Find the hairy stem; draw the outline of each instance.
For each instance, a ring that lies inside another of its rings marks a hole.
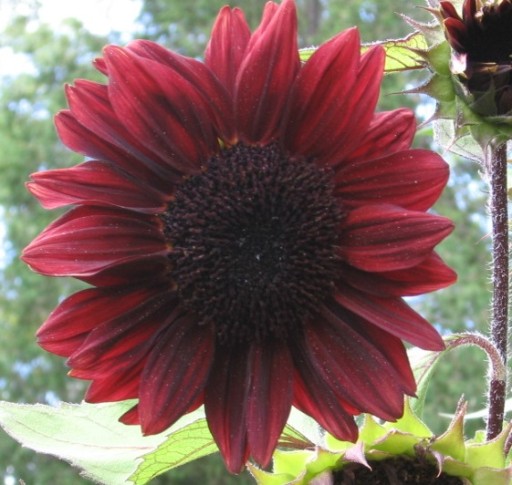
[[[507,356],[508,332],[509,277],[508,208],[506,143],[498,145],[489,144],[485,162],[490,181],[490,210],[492,225],[492,252],[493,256],[492,273],[493,292],[491,322],[491,340],[499,352],[505,367]],[[506,378],[498,380],[491,377],[488,400],[489,404],[489,413],[487,425],[487,440],[492,439],[500,433],[503,425],[506,390]]]

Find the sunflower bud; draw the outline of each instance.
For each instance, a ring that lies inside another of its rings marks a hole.
[[[445,35],[452,49],[451,70],[459,82],[460,92],[458,93],[467,103],[474,112],[484,116],[512,116],[512,0],[505,0],[484,3],[480,0],[464,0],[461,17],[451,1],[440,1],[440,10]]]

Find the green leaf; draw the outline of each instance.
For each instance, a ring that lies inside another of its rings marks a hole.
[[[298,476],[303,472],[306,467],[306,465],[311,459],[312,455],[311,451],[305,450],[301,450],[290,452],[284,452],[280,450],[276,450],[273,456],[274,466],[274,473],[293,476]]]
[[[312,418],[294,407],[292,407],[285,431],[289,433],[293,430],[293,433],[302,438],[302,441],[306,441],[306,446],[317,445],[321,444],[323,440],[323,433],[318,423]]]
[[[129,478],[135,485],[144,484],[159,475],[171,469],[210,454],[219,451],[209,430],[203,409],[200,409],[185,416],[165,432],[168,437],[158,448],[142,457],[142,461],[135,472]]]
[[[508,424],[503,430],[495,439],[483,443],[471,443],[467,445],[466,452],[466,461],[471,464],[475,468],[489,467],[494,468],[504,468],[506,460],[504,449],[506,440],[512,428],[512,424]]]
[[[127,426],[118,421],[119,417],[134,405],[134,400],[125,402],[101,404],[96,405],[84,403],[79,405],[63,403],[56,407],[41,405],[29,405],[0,402],[0,424],[8,434],[25,446],[38,452],[56,456],[82,469],[85,476],[93,480],[111,485],[125,484],[137,467],[137,460],[142,456],[154,450],[165,438],[162,434],[148,437],[142,436],[139,426]]]
[[[402,417],[394,423],[392,422],[387,422],[382,426],[387,430],[394,430],[413,435],[420,438],[427,438],[432,436],[432,432],[430,430],[416,415],[411,408],[410,399],[405,399],[404,412]]]
[[[512,482],[512,466],[501,470],[491,469],[483,467],[476,470],[473,476],[472,481],[473,485],[510,485]]]
[[[417,383],[416,399],[410,399],[410,402],[413,412],[420,417],[422,417],[428,388],[434,368],[442,352],[427,351],[419,348],[413,348],[408,351],[409,360]]]
[[[440,453],[445,456],[450,456],[455,459],[463,462],[465,458],[464,427],[465,412],[467,408],[467,404],[461,403],[458,408],[457,412],[449,426],[447,431],[437,438],[431,447],[431,449]]]
[[[421,32],[415,32],[402,39],[389,40],[378,44],[383,46],[386,53],[385,72],[394,72],[415,69],[421,69],[426,67],[425,59],[421,52],[428,48],[427,42],[424,36]],[[365,50],[372,46],[365,46]]]
[[[425,59],[421,52],[427,49],[428,45],[424,35],[420,32],[415,32],[403,38],[394,40],[389,40],[369,45],[362,46],[362,52],[365,52],[375,45],[381,45],[384,49],[386,53],[385,72],[394,72],[415,69],[421,69],[426,67]],[[299,56],[301,61],[305,62],[312,56],[316,49],[315,47],[299,49]]]
[[[276,474],[264,471],[260,469],[256,466],[250,463],[249,462],[248,467],[249,471],[255,480],[258,485],[289,485],[296,482],[293,476],[285,474]]]
[[[62,403],[57,407],[38,405],[28,405],[0,402],[0,424],[7,433],[27,447],[39,452],[54,455],[82,469],[85,476],[100,483],[111,485],[133,483],[139,485],[168,470],[214,452],[217,448],[209,431],[202,408],[185,416],[164,432],[153,436],[143,436],[139,426],[128,426],[119,422],[119,417],[137,402],[132,400],[115,403],[93,404],[83,403],[79,405]]]

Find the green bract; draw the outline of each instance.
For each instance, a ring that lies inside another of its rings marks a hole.
[[[508,423],[500,435],[493,440],[486,442],[483,433],[478,432],[474,438],[464,442],[464,419],[467,405],[461,403],[446,432],[436,437],[429,428],[414,414],[409,398],[406,402],[404,416],[395,423],[379,423],[371,416],[365,415],[357,444],[339,441],[326,433],[321,442],[312,444],[310,449],[287,451],[275,451],[273,472],[266,472],[253,465],[248,466],[257,483],[264,485],[304,485],[322,477],[330,478],[334,472],[355,463],[370,467],[371,463],[400,457],[432,463],[440,472],[449,476],[458,477],[466,484],[479,485],[508,485],[512,479],[512,467],[510,456],[505,456],[505,441],[512,428],[512,424]]]
[[[492,83],[487,92],[472,93],[462,81],[460,60],[461,56],[455,54],[446,39],[442,15],[437,8],[428,8],[435,18],[434,22],[426,24],[407,18],[405,20],[416,29],[415,33],[401,40],[391,40],[382,43],[388,54],[386,72],[427,68],[431,76],[421,85],[407,92],[426,94],[436,100],[436,109],[433,118],[437,140],[444,148],[469,158],[482,160],[482,151],[490,142],[499,143],[512,139],[512,115],[509,113],[505,115],[482,115],[481,112],[492,113],[494,109],[485,109],[494,103],[494,88]],[[401,50],[401,66],[391,60]],[[454,6],[460,10],[461,1],[453,1]]]

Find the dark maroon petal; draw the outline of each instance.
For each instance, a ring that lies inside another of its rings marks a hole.
[[[167,329],[160,334],[157,341],[153,347],[142,374],[139,398],[139,417],[143,432],[147,434],[156,434],[166,429],[187,412],[191,405],[203,390],[208,377],[214,354],[215,339],[212,325],[199,325],[196,318],[188,316],[183,316],[170,324]]]
[[[117,116],[132,135],[138,138],[144,147],[159,157],[167,160],[173,168],[185,174],[193,174],[198,172],[200,164],[208,159],[218,148],[218,136],[208,115],[209,111],[207,103],[190,82],[168,67],[155,61],[137,56],[128,50],[113,46],[109,46],[103,50],[108,69],[110,82],[108,87],[110,100]]]
[[[220,139],[228,143],[234,143],[234,115],[232,99],[229,95],[226,87],[222,85],[208,66],[198,60],[179,55],[153,42],[146,40],[135,40],[125,48],[143,58],[151,59],[169,68],[172,75],[185,80],[192,86],[202,99],[202,107],[208,114],[209,119],[215,126]]]
[[[89,333],[97,324],[95,320],[89,318],[91,309],[95,312],[103,312],[114,309],[113,302],[117,302],[118,292],[113,296],[98,289],[94,288],[81,291],[72,295],[63,301],[50,315],[37,332],[37,343],[46,350],[61,356],[68,357],[81,345]],[[109,302],[106,307],[102,304],[105,297]]]
[[[148,285],[150,286],[154,284],[168,282],[169,278],[168,276],[172,270],[172,263],[168,257],[164,257],[160,254],[142,257],[132,261],[126,261],[120,266],[107,267],[93,274],[80,276],[81,280],[98,287],[113,287],[124,286],[128,283],[136,282],[140,285]]]
[[[65,276],[88,277],[108,268],[117,267],[135,260],[157,255],[164,257],[169,252],[160,228],[160,221],[154,217],[116,209],[82,206],[68,212],[46,228],[24,251],[22,256],[23,260],[39,273],[52,276]]]
[[[440,4],[440,11],[444,18],[450,17],[457,18],[461,20],[457,11],[451,1],[441,1]]]
[[[224,459],[227,469],[232,473],[240,473],[248,459],[250,453],[247,440],[247,416],[248,398],[250,391],[250,373],[249,350],[248,346],[241,344],[232,349],[217,348],[215,359],[205,391],[205,407],[207,420],[211,431]]]
[[[354,408],[334,393],[332,388],[321,378],[313,367],[307,354],[304,350],[294,346],[294,359],[297,372],[294,377],[294,400],[293,405],[303,412],[314,418],[322,427],[338,439],[356,442],[358,435],[358,429],[353,418],[353,414],[358,414],[359,410]]]
[[[342,224],[342,241],[340,249],[340,254],[345,261],[359,269],[377,272],[400,270],[413,267],[419,264],[430,255],[434,247],[453,230],[453,223],[448,219],[421,212],[411,211],[394,206],[382,204],[364,206],[351,211]]]
[[[400,384],[404,393],[410,396],[414,396],[416,391],[416,382],[409,361],[406,349],[404,345],[400,339],[381,329],[373,325],[369,325],[363,321],[357,321],[351,318],[345,320],[354,330],[363,336],[373,347],[379,351],[390,364],[395,374],[395,377]]]
[[[324,153],[327,145],[331,145],[350,120],[345,119],[347,114],[345,109],[355,83],[360,55],[359,35],[357,29],[349,29],[319,47],[302,68],[299,73],[290,95],[288,116],[284,120],[284,138],[287,148],[293,153],[315,156],[319,153]]]
[[[57,127],[64,143],[68,146],[94,158],[104,159],[115,162],[128,172],[135,175],[142,170],[150,176],[153,183],[156,177],[160,177],[164,183],[174,182],[181,175],[168,159],[161,159],[156,155],[145,148],[135,136],[127,130],[118,118],[113,109],[109,98],[107,86],[89,81],[77,80],[74,86],[66,86],[66,94],[73,119],[89,131],[78,128],[75,123],[70,126],[69,119],[65,120],[69,129],[62,134],[57,118]],[[101,154],[106,150],[109,157],[105,157]],[[82,135],[86,135],[84,139],[80,140]]]
[[[413,310],[401,298],[383,298],[356,290],[347,285],[338,283],[335,298],[338,304],[356,314],[370,323],[401,339],[405,340],[421,348],[435,351],[444,349],[443,340],[431,324]]]
[[[388,420],[393,420],[401,416],[403,409],[403,397],[404,389],[397,378],[397,374],[394,368],[381,352],[363,337],[355,331],[340,317],[325,307],[321,312],[324,322],[313,322],[305,327],[304,351],[320,379],[326,382],[333,392],[361,412],[367,412]],[[409,361],[405,360],[407,367]]]
[[[468,40],[468,33],[466,25],[461,21],[457,20],[453,18],[447,18],[444,22],[444,26],[448,34],[449,42],[452,48],[458,52],[462,53],[466,52],[466,47]]]
[[[101,377],[94,380],[89,387],[85,396],[85,401],[90,403],[115,402],[138,397],[140,382],[140,378],[143,367],[143,361],[138,361],[133,365],[127,365],[122,371],[108,373]],[[69,375],[76,378],[90,379],[87,373],[76,370],[72,370]]]
[[[178,306],[176,294],[166,286],[148,289],[134,290],[120,295],[119,299],[111,298],[98,298],[100,305],[91,303],[89,310],[99,309],[97,314],[92,314],[87,317],[96,323],[94,327],[82,344],[68,359],[67,364],[74,369],[87,370],[89,379],[117,372],[145,358],[148,353],[154,346],[158,333],[183,311]],[[115,311],[102,309],[107,304],[113,305]]]
[[[119,421],[125,424],[130,425],[136,425],[140,424],[139,405],[137,404],[123,415],[119,419]],[[204,400],[204,395],[200,394],[197,399],[190,407],[187,411],[187,414],[194,411],[203,404]]]
[[[415,296],[434,291],[448,286],[452,284],[456,281],[457,277],[456,273],[443,262],[443,261],[437,254],[433,253],[418,265],[408,269],[387,272],[371,273],[362,271],[348,265],[344,265],[340,273],[343,275],[343,281],[349,284],[359,290],[373,295],[387,297]]]
[[[464,0],[462,8],[462,18],[465,22],[469,22],[474,21],[477,10],[476,0]],[[502,5],[507,2],[501,2],[501,6]],[[460,18],[458,14],[455,15]],[[455,8],[452,9],[455,10]]]
[[[136,425],[140,424],[139,413],[139,405],[137,404],[129,410],[120,417],[119,420],[122,423],[128,425]]]
[[[289,94],[289,90],[298,72],[300,65],[297,43],[297,23],[295,5],[292,0],[284,0],[271,17],[267,13],[265,27],[261,27],[253,34],[236,80],[235,105],[236,121],[240,140],[249,144],[262,143],[267,143],[272,140],[278,138],[283,110]]]
[[[251,348],[250,360],[252,365],[251,380],[251,385],[248,398],[247,423],[249,448],[254,459],[263,467],[268,465],[289,415],[293,396],[293,363],[287,345],[280,341],[269,343],[254,343]]]
[[[440,196],[447,182],[449,175],[449,167],[439,155],[427,150],[408,150],[389,155],[377,160],[370,160],[352,165],[347,165],[336,174],[336,187],[335,192],[345,204],[352,206],[381,203],[398,205],[410,210],[425,211],[431,207]]]
[[[416,124],[413,112],[408,109],[398,109],[392,111],[377,113],[376,112],[366,132],[361,137],[358,145],[351,153],[347,154],[345,162],[340,166],[349,165],[354,165],[360,162],[377,159],[399,151],[406,150],[410,147],[416,131]]]
[[[240,9],[224,6],[220,11],[213,27],[211,37],[205,51],[205,64],[215,73],[218,78],[231,94],[234,93],[236,77],[244,56],[251,34],[243,13]]]
[[[62,356],[68,357],[81,347],[92,330],[106,322],[122,318],[124,314],[129,314],[141,305],[145,306],[147,301],[156,294],[160,296],[169,292],[166,288],[158,289],[154,287],[142,288],[110,289],[106,290],[94,288],[87,289],[74,294],[64,300],[50,315],[46,321],[40,328],[37,333],[38,342],[44,349]]]
[[[31,180],[27,185],[28,189],[40,202],[44,208],[51,209],[73,204],[101,205],[121,207],[147,213],[153,213],[162,212],[167,206],[164,196],[149,185],[132,177],[111,163],[99,161],[88,161],[72,168],[58,169],[35,173],[31,175]]]

